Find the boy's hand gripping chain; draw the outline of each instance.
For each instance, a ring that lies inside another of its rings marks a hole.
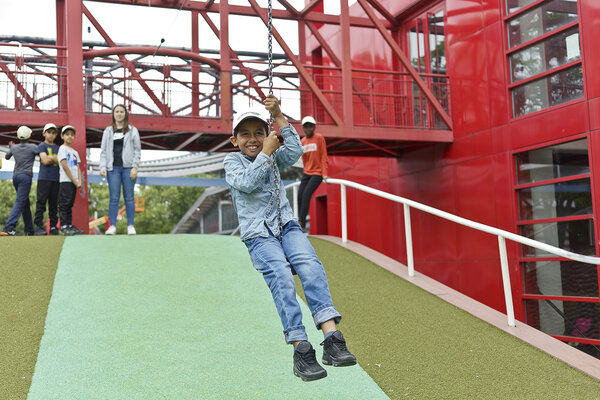
[[[279,231],[279,240],[282,241],[282,217],[281,212],[280,189],[280,175],[276,159],[276,151],[271,155],[273,164],[275,191],[277,212]],[[273,94],[273,85],[272,72],[273,68],[272,59],[272,0],[268,0],[268,72],[269,94]],[[269,135],[273,128],[273,119],[271,114],[269,117],[269,129],[267,133]]]

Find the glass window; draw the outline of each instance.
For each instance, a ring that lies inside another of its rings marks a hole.
[[[423,24],[420,19],[416,24],[410,28],[409,32],[410,48],[410,58],[412,66],[419,72],[425,72],[425,52],[424,41]]]
[[[537,0],[506,0],[506,5],[508,14],[512,13],[532,3]]]
[[[594,236],[594,227],[592,218],[587,220],[576,220],[545,223],[531,224],[520,226],[520,234],[524,236],[556,247],[576,253],[587,255],[595,255]],[[555,257],[555,255],[539,249],[527,246],[522,246],[523,250],[523,256],[530,257]]]
[[[210,208],[203,216],[204,228],[204,233],[215,233],[219,231],[218,203],[214,203]]]
[[[583,75],[581,65],[576,66],[557,73],[523,85],[512,90],[513,106],[513,116],[520,116],[535,112],[556,105],[583,97],[584,93],[583,84]]]
[[[522,220],[547,219],[552,218],[585,215],[592,215],[591,185],[589,179],[571,181],[522,189],[518,191],[519,200],[520,218]]]
[[[577,175],[590,173],[589,166],[587,139],[578,140],[516,154],[518,181],[519,184],[530,183]]]
[[[222,215],[222,224],[221,231],[226,231],[235,229],[238,225],[237,215],[234,208],[232,204],[228,203],[221,203]]]
[[[526,300],[525,303],[527,323],[537,329],[547,334],[592,339],[600,339],[600,304],[596,303],[584,302],[549,300]],[[599,357],[598,351],[591,345],[585,345],[581,343],[569,343],[580,350]]]
[[[526,294],[553,296],[575,296],[598,297],[598,284],[597,267],[594,265],[569,260],[565,261],[545,261],[529,262],[523,263],[524,287]]]
[[[445,42],[444,23],[444,18],[443,11],[436,12],[438,13],[428,15],[429,50],[430,56],[430,63],[431,73],[436,74],[446,74]]]
[[[544,3],[539,6],[512,19],[508,23],[509,47],[511,48],[543,35],[578,19],[577,0],[552,0]]]
[[[522,80],[560,66],[572,61],[580,59],[579,33],[578,28],[573,28],[512,54],[510,59],[512,78],[512,82]]]

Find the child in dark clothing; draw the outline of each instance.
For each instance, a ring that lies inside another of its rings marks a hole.
[[[41,163],[38,176],[36,209],[34,221],[36,228],[35,235],[46,235],[46,230],[43,224],[43,217],[46,207],[46,202],[48,205],[48,214],[50,221],[50,235],[56,235],[59,233],[57,229],[58,215],[57,216],[59,181],[59,169],[57,157],[59,146],[54,143],[58,132],[55,124],[49,123],[44,126],[43,133],[45,140],[38,145],[38,151]]]
[[[9,143],[10,150],[5,157],[8,161],[13,155],[15,159],[15,167],[13,173],[13,184],[17,193],[16,199],[7,221],[2,232],[0,232],[0,236],[16,236],[15,227],[22,214],[25,226],[25,234],[32,235],[34,231],[30,206],[29,194],[31,187],[33,175],[33,166],[35,158],[37,154],[37,146],[28,142],[33,130],[26,126],[20,126],[17,131],[17,136],[20,141],[20,144]]]
[[[271,94],[264,101],[266,107],[279,127],[285,142],[281,147],[275,131],[267,135],[268,123],[260,113],[251,111],[236,116],[230,142],[241,151],[228,154],[224,161],[226,177],[240,225],[240,237],[247,247],[255,267],[262,275],[270,289],[283,326],[283,331],[286,343],[294,345],[293,370],[295,375],[306,381],[316,380],[325,377],[327,373],[316,360],[315,351],[309,342],[302,321],[302,314],[297,300],[292,268],[296,271],[302,283],[307,301],[316,325],[324,334],[322,362],[328,365],[343,366],[356,364],[356,358],[348,351],[344,337],[335,327],[342,317],[333,305],[324,269],[308,240],[295,220],[278,172],[292,165],[301,157],[303,151],[298,134],[282,114],[277,99]]]

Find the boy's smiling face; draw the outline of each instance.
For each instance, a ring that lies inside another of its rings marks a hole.
[[[70,129],[60,135],[66,145],[70,147],[75,138],[75,132]]]
[[[263,142],[266,136],[265,126],[263,122],[257,119],[249,119],[242,122],[237,130],[237,135],[230,138],[231,143],[236,147],[239,147],[240,151],[244,154],[251,157],[256,157],[262,150],[263,146]]]

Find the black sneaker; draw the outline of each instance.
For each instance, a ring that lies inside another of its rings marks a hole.
[[[85,231],[79,229],[76,227],[72,225],[70,226],[70,230],[71,230],[73,235],[76,235],[81,234]]]
[[[304,381],[311,381],[323,378],[327,376],[326,370],[322,368],[317,361],[315,355],[315,351],[310,343],[306,341],[302,341],[295,347],[293,356],[294,364],[293,369],[294,375],[298,376]]]
[[[46,230],[41,227],[37,226],[34,233],[35,236],[43,236],[47,235]]]
[[[336,366],[348,366],[355,365],[357,361],[355,356],[348,351],[345,339],[340,331],[336,331],[322,342],[323,350],[323,355],[322,360],[323,364]]]
[[[60,228],[60,234],[64,236],[69,236],[73,235],[73,233],[70,228],[71,227],[66,227],[64,226]]]
[[[4,231],[0,232],[0,236],[17,236],[16,231],[12,230],[10,231]]]
[[[55,227],[51,227],[50,230],[49,234],[52,235],[59,235],[59,230]]]

